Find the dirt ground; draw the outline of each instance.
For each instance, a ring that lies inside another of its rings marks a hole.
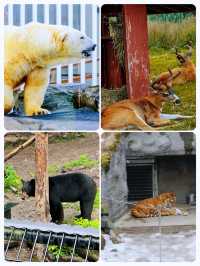
[[[79,159],[81,154],[87,154],[91,159],[95,160],[99,160],[99,139],[97,134],[92,133],[88,133],[86,137],[64,142],[50,143],[48,149],[48,165],[55,165],[59,167],[62,167],[64,163],[72,160]],[[12,164],[18,174],[25,180],[30,180],[34,175],[35,160],[34,159],[34,145],[32,145],[19,152],[18,154],[9,160],[8,160],[6,164]],[[13,193],[5,193],[5,203],[11,201],[19,204],[12,209],[12,218],[21,219],[26,219],[30,220],[35,221],[39,219],[39,212],[35,208],[35,200],[33,197],[25,200],[22,200],[20,196]],[[65,221],[70,222],[75,215],[79,214],[79,203],[68,203],[64,204],[65,208]],[[95,181],[98,187],[99,185],[99,169],[98,166],[88,169],[79,168],[69,172],[80,172],[85,173],[91,176]],[[93,219],[98,219],[99,215],[99,210],[94,208],[92,216]],[[10,147],[5,150],[5,155],[14,148]]]

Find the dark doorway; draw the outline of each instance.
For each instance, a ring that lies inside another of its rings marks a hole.
[[[154,167],[153,163],[148,164],[144,164],[130,163],[131,164],[127,164],[127,174],[128,194],[128,201],[132,202],[135,201],[141,200],[147,198],[153,197],[153,175]]]

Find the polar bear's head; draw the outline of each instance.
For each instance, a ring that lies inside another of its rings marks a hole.
[[[74,58],[79,59],[91,56],[92,52],[95,50],[96,46],[97,45],[93,43],[92,39],[87,36],[81,32],[73,28],[67,26],[63,26],[62,29],[61,33],[60,31],[61,37],[61,39],[63,43],[63,48],[68,58]]]
[[[26,41],[26,47],[30,47],[29,52],[35,55],[31,57],[40,57],[40,61],[45,65],[52,66],[61,63],[74,63],[79,62],[81,58],[90,57],[96,46],[90,38],[80,31],[68,26],[60,25],[51,25],[40,23],[29,23],[24,26],[18,28],[18,32],[20,32],[22,37],[24,37],[20,39]]]

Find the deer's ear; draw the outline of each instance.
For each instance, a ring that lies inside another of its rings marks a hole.
[[[169,68],[168,69],[170,76],[173,76],[172,70]]]
[[[181,71],[178,72],[178,73],[173,76],[173,79],[177,78],[181,73]]]

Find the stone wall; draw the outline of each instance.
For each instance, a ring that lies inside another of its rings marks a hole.
[[[186,199],[187,197],[190,193],[194,193],[195,195],[196,189],[196,175],[195,156],[191,155],[187,156],[166,156],[161,158],[157,158],[158,178],[158,189],[159,193],[170,191],[172,191],[176,192],[177,200],[178,203],[186,203]]]
[[[164,132],[146,133],[135,132],[137,133],[132,133],[126,134],[125,141],[124,143],[126,146],[127,153],[131,154],[135,156],[140,156],[171,155],[195,154],[195,135],[189,132],[185,133],[180,133],[172,132],[168,133]]]
[[[127,187],[126,166],[126,160],[125,147],[124,145],[121,141],[116,150],[113,154],[110,163],[109,170],[102,169],[101,177],[102,187],[101,185],[102,195],[102,207],[104,208],[108,208],[109,217],[110,221],[113,221],[120,217],[127,209],[127,204],[126,206],[128,189]]]

